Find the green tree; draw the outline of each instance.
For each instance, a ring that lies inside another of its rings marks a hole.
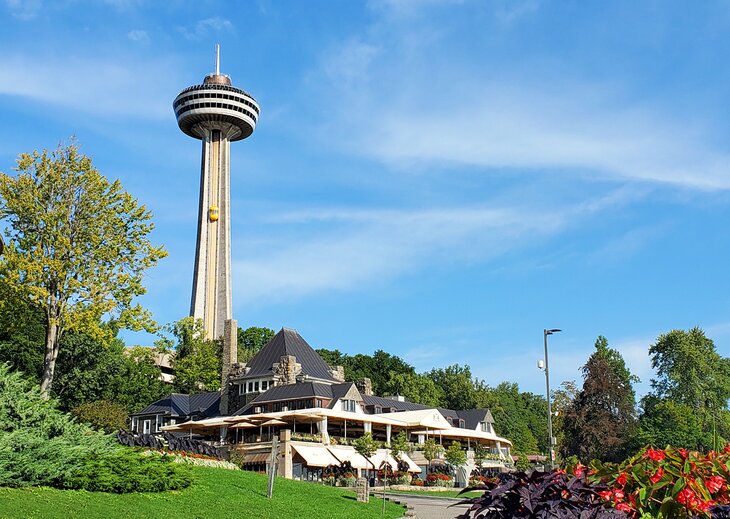
[[[411,446],[408,440],[407,434],[403,431],[400,431],[399,434],[391,438],[390,448],[393,456],[396,460],[401,461],[402,456],[400,455],[410,453],[411,450]]]
[[[43,311],[45,318],[45,340],[44,363],[40,386],[43,397],[47,398],[53,381],[62,335],[66,331],[84,332],[96,338],[111,338],[111,329],[98,325],[105,316],[120,327],[153,330],[154,324],[148,313],[132,300],[146,292],[142,284],[143,273],[167,254],[163,248],[152,246],[147,237],[153,228],[150,212],[122,188],[120,181],[111,183],[92,166],[91,159],[79,153],[75,144],[54,150],[21,154],[17,160],[16,177],[0,173],[0,218],[7,222],[6,236],[10,239],[0,260],[0,273],[10,288],[26,297],[31,305]]]
[[[643,411],[640,421],[640,426],[636,442],[637,446],[651,445],[661,448],[668,446],[678,447],[702,451],[707,451],[713,448],[713,437],[712,430],[705,427],[704,417],[689,406],[669,399],[660,399],[650,395],[643,399],[642,404]],[[725,443],[725,439],[720,438],[720,446]]]
[[[121,369],[112,376],[103,394],[103,399],[117,402],[125,407],[128,412],[138,411],[170,392],[170,386],[162,382],[160,368],[155,362],[155,352],[152,348],[138,346],[131,348],[127,348],[123,353],[124,362]]]
[[[444,395],[444,407],[455,410],[472,409],[476,407],[476,392],[475,381],[473,380],[469,366],[462,366],[456,364],[440,369],[434,369],[427,374],[441,390]]]
[[[184,393],[197,393],[203,391],[216,391],[220,389],[221,378],[221,342],[206,339],[203,320],[190,317],[186,317],[165,326],[165,331],[173,337],[165,337],[156,343],[161,351],[168,351],[174,344],[175,352],[172,364],[175,371],[174,387],[177,392]]]
[[[455,468],[464,465],[466,462],[466,453],[462,450],[460,442],[456,441],[452,441],[451,445],[446,449],[445,454],[445,459],[448,464]]]
[[[551,406],[553,413],[553,417],[552,422],[554,435],[558,445],[564,444],[564,418],[566,414],[579,392],[575,381],[570,381],[564,381],[560,384],[559,388],[551,391]]]
[[[707,451],[723,444],[725,438],[730,438],[730,415],[727,404],[730,393],[730,359],[720,356],[712,342],[699,327],[687,331],[673,330],[660,336],[649,350],[656,376],[651,382],[653,392],[642,399],[642,412],[637,444],[669,445]]]
[[[484,462],[486,460],[489,453],[489,449],[483,444],[477,442],[474,445],[474,460],[477,468],[481,469]]]
[[[492,389],[481,384],[476,391],[477,408],[490,408],[495,421],[496,432],[500,435],[511,440],[515,451],[534,454],[547,451],[547,405],[544,397],[521,391],[516,383],[504,382]],[[544,435],[539,433],[545,431]]]
[[[423,454],[425,458],[429,463],[428,467],[430,471],[431,464],[432,460],[437,459],[442,453],[444,449],[443,449],[442,445],[438,444],[433,437],[429,437],[425,442],[423,446]]]
[[[669,399],[675,402],[685,404],[696,410],[711,407],[725,410],[730,396],[730,359],[720,356],[717,352],[713,343],[700,328],[694,328],[688,331],[674,330],[659,337],[649,350],[653,367],[658,375],[651,382],[654,394],[661,399]]]
[[[389,377],[385,385],[385,393],[402,395],[408,401],[433,407],[442,407],[445,398],[443,392],[432,379],[425,375],[406,372],[391,372]]]
[[[353,441],[353,446],[358,453],[370,461],[370,459],[374,454],[377,450],[378,444],[373,438],[372,433],[368,432]],[[373,467],[375,469],[374,464]]]
[[[28,298],[23,296],[9,286],[4,276],[0,275],[0,363],[7,362],[13,370],[21,371],[34,380],[39,383],[43,368],[43,345],[45,338],[45,319],[42,311],[30,304]]]
[[[275,335],[274,330],[264,327],[251,327],[244,329],[239,327],[237,331],[238,363],[248,363]]]
[[[583,387],[566,411],[563,421],[564,444],[559,448],[564,459],[575,454],[582,462],[587,463],[594,459],[617,462],[623,459],[630,451],[636,430],[635,396],[631,382],[637,379],[632,376],[619,352],[609,347],[605,337],[599,336],[595,344],[596,351],[591,355],[582,369],[584,380]]]

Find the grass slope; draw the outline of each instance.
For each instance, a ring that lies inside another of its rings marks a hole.
[[[403,516],[404,508],[387,501],[384,516],[381,515],[382,501],[371,499],[369,504],[358,503],[352,491],[309,483],[276,479],[272,501],[266,497],[267,477],[247,472],[199,467],[194,467],[196,481],[189,489],[162,493],[112,494],[44,488],[14,489],[0,488],[0,518],[113,518],[135,519],[140,518],[169,518],[173,519],[192,518],[209,519],[233,517],[256,519],[353,519],[382,518],[391,519]]]

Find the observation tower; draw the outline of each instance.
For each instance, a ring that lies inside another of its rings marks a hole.
[[[185,134],[202,141],[199,212],[195,262],[190,313],[193,317],[203,319],[207,339],[217,339],[223,335],[225,321],[232,318],[230,227],[230,143],[247,138],[252,134],[259,116],[259,105],[250,94],[232,85],[229,76],[220,73],[220,48],[216,44],[215,63],[215,72],[206,76],[201,84],[186,88],[175,98],[173,106],[179,127]]]

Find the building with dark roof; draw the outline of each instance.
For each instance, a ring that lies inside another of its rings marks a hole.
[[[415,445],[423,444],[428,438],[437,438],[444,446],[458,440],[467,452],[467,465],[459,472],[462,481],[467,480],[476,463],[472,446],[482,444],[489,452],[489,458],[481,466],[499,469],[512,462],[510,455],[510,441],[495,434],[493,417],[488,409],[459,410],[437,409],[407,401],[401,396],[386,397],[372,395],[370,380],[344,382],[342,367],[329,367],[317,352],[295,330],[283,328],[246,364],[235,363],[235,355],[228,355],[223,367],[224,388],[230,406],[219,414],[215,406],[222,400],[218,393],[207,393],[208,397],[179,395],[171,395],[134,414],[137,426],[135,432],[160,431],[199,433],[243,453],[246,465],[253,470],[264,470],[269,459],[273,434],[280,437],[280,475],[291,478],[318,478],[326,467],[346,460],[361,463],[351,446],[352,440],[369,432],[376,441],[389,444],[393,435],[404,432]],[[417,448],[409,458],[410,471],[424,472],[430,464]],[[193,422],[180,427],[181,421],[193,418]],[[387,450],[376,455],[388,460]],[[358,472],[372,468],[366,463]],[[230,338],[230,349],[235,346]]]
[[[331,385],[344,382],[344,373],[342,368],[328,366],[321,357],[295,329],[283,328],[247,363],[231,367],[227,383],[229,403],[229,412],[241,408],[265,392],[277,386],[305,383],[317,383],[325,385]]]
[[[141,434],[155,434],[161,432],[162,427],[181,423],[191,420],[199,420],[218,416],[220,397],[220,392],[206,392],[192,395],[173,393],[166,396],[143,409],[131,415],[131,432]]]

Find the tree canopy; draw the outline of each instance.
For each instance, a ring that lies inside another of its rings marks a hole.
[[[631,382],[637,378],[632,376],[619,352],[609,347],[605,337],[599,336],[595,344],[595,350],[582,369],[584,380],[583,387],[566,410],[563,420],[563,443],[560,450],[564,457],[576,456],[585,463],[594,459],[617,462],[623,459],[630,451],[636,428],[635,395]]]
[[[47,397],[52,384],[62,335],[66,331],[84,332],[96,339],[109,339],[113,334],[111,329],[100,325],[102,317],[120,327],[153,330],[154,324],[148,312],[132,301],[146,292],[142,284],[143,273],[166,255],[164,249],[151,244],[147,237],[153,228],[150,212],[125,191],[119,181],[110,182],[94,168],[90,158],[81,154],[74,143],[51,151],[24,153],[18,157],[15,177],[0,172],[0,218],[7,223],[6,235],[9,239],[0,260],[0,273],[9,290],[20,295],[45,315],[45,348],[41,387],[42,394]]]

